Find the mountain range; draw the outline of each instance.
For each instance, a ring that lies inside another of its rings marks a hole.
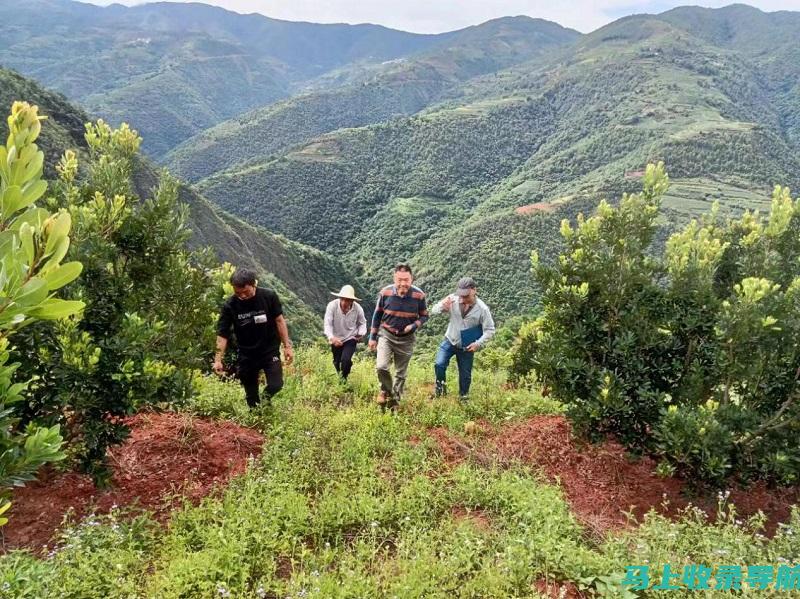
[[[673,183],[662,208],[663,234],[719,202],[724,213],[767,207],[772,186],[800,184],[800,12],[766,13],[742,4],[714,10],[687,6],[659,14],[624,17],[586,36],[538,18],[508,17],[444,35],[415,35],[379,27],[288,23],[189,3],[100,8],[63,0],[35,0],[20,7],[1,5],[0,62],[66,95],[94,115],[130,122],[144,137],[149,156],[185,180],[198,240],[214,244],[222,256],[246,256],[279,277],[311,311],[320,307],[328,290],[356,278],[368,290],[386,281],[392,263],[407,259],[417,268],[419,283],[435,296],[445,293],[463,273],[474,276],[500,320],[536,310],[537,293],[528,274],[531,250],[551,260],[560,249],[559,221],[591,211],[598,201],[640,188],[641,171],[648,161],[665,160]],[[64,115],[65,140],[80,117],[54,104]]]
[[[27,0],[23,3],[1,1],[0,59],[6,67],[13,68],[76,101],[93,114],[114,122],[131,121],[143,135],[145,149],[155,158],[192,135],[253,108],[295,95],[305,86],[345,66],[393,61],[458,39],[468,44],[471,30],[439,35],[412,34],[374,25],[323,25],[282,21],[254,14],[242,15],[204,4],[156,2],[132,7],[117,5],[103,7],[66,0]]]

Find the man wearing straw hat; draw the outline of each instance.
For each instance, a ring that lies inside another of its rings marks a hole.
[[[343,380],[347,381],[352,365],[352,358],[357,344],[367,332],[367,325],[363,308],[356,302],[361,300],[355,296],[353,285],[344,285],[339,293],[331,292],[337,299],[332,300],[327,306],[324,321],[324,333],[327,338],[332,350],[334,367]]]

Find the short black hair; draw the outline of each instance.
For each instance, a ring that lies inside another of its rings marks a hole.
[[[237,268],[230,278],[230,282],[233,287],[240,288],[249,285],[255,286],[257,277],[255,271],[245,268]]]
[[[394,267],[394,272],[407,272],[411,275],[413,276],[413,273],[411,267],[406,263],[399,263]]]

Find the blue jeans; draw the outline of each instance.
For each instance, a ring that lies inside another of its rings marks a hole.
[[[459,395],[463,397],[468,395],[471,379],[474,356],[474,352],[469,352],[452,344],[445,338],[439,346],[435,360],[436,394],[440,395],[445,393],[446,372],[451,358],[455,355],[458,367],[459,375]]]

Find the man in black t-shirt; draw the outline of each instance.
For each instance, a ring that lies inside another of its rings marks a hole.
[[[232,331],[235,336],[239,352],[237,365],[238,375],[245,391],[248,405],[253,408],[259,403],[258,380],[260,371],[264,370],[267,381],[264,398],[269,403],[271,397],[280,391],[283,385],[282,366],[280,356],[280,342],[284,344],[284,352],[287,365],[293,362],[293,351],[280,301],[275,292],[256,286],[256,273],[247,269],[236,269],[230,280],[235,292],[221,308],[217,329],[217,349],[213,369],[218,375],[223,372],[222,360]]]

